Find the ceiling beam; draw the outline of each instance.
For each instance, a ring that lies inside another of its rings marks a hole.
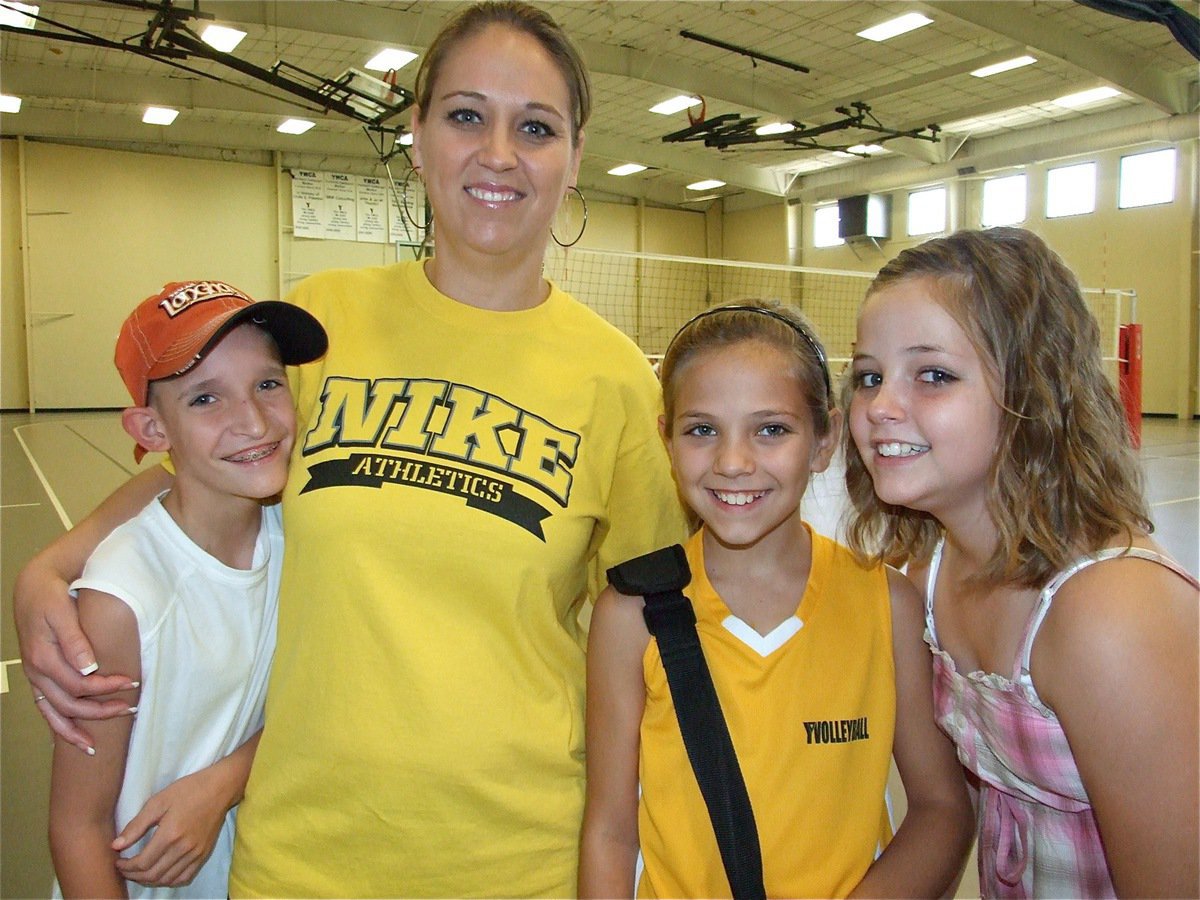
[[[116,116],[100,112],[51,109],[24,106],[19,115],[5,117],[4,134],[103,143],[179,144],[232,150],[281,151],[348,158],[379,159],[366,136],[359,130],[347,133],[309,131],[301,140],[290,143],[270,125],[214,123],[200,118],[189,120],[182,116],[170,126],[150,126],[131,116]]]
[[[323,111],[289,94],[264,86],[263,91],[253,90],[239,84],[192,76],[131,74],[123,72],[60,67],[31,63],[13,62],[4,64],[3,76],[5,90],[28,99],[81,100],[112,104],[158,105],[190,110],[208,109],[282,117],[303,114],[321,116]],[[331,120],[351,127],[355,122],[342,116],[330,116]]]
[[[1099,43],[1061,29],[1048,27],[1040,17],[1029,14],[1026,4],[970,0],[926,0],[924,6],[965,23],[994,32],[1028,47],[1036,53],[1041,53],[1089,72],[1116,88],[1140,98],[1171,114],[1187,113],[1188,78],[1172,76],[1159,68],[1113,51]]]
[[[701,95],[708,101],[714,100],[790,120],[798,114],[797,91],[774,88],[745,77],[693,67],[658,53],[652,53],[628,47],[582,41],[578,44],[592,74],[612,75],[635,79],[679,93]]]
[[[635,159],[641,164],[700,179],[716,178],[736,187],[776,196],[784,196],[787,187],[778,173],[732,161],[712,153],[713,164],[697,162],[697,158],[708,160],[706,156],[684,153],[656,145],[642,143],[631,146],[628,141],[589,135],[583,150],[588,157],[600,156],[619,161]]]
[[[929,182],[960,177],[962,169],[972,167],[982,174],[1019,166],[1043,164],[1070,157],[1148,143],[1172,143],[1193,137],[1200,126],[1200,115],[1193,113],[1179,116],[1145,119],[1146,107],[1127,107],[1066,123],[1054,123],[1013,133],[985,137],[969,143],[955,160],[944,164],[920,168],[906,160],[880,160],[881,165],[846,167],[807,175],[792,196],[805,202],[815,203],[852,193],[879,192],[906,189],[921,181]]]
[[[250,164],[268,165],[271,152],[280,152],[284,167],[319,168],[363,174],[379,174],[383,170],[368,141],[361,134],[307,133],[304,142],[287,143],[287,138],[266,127],[221,125],[218,130],[208,122],[186,123],[181,119],[168,128],[152,127],[131,119],[114,120],[113,116],[94,112],[24,108],[19,116],[5,117],[5,137],[22,136],[72,142],[131,152],[188,154],[187,148],[195,148],[199,155]],[[584,193],[602,200],[643,200],[651,204],[691,210],[700,209],[688,200],[683,187],[656,179],[612,179],[595,172],[592,179],[580,179]],[[391,170],[398,184],[403,175],[403,163],[393,159]],[[214,145],[214,132],[219,133],[220,149]]]
[[[832,98],[822,106],[814,105],[800,111],[800,118],[804,119],[830,112],[838,106],[847,106],[856,101],[861,101],[873,106],[885,98],[914,89],[925,88],[936,82],[958,77],[984,67],[1009,60],[1024,53],[1025,49],[1019,45],[1015,45],[1010,49],[980,55],[953,65],[935,69],[868,89],[852,97]],[[881,110],[882,114],[886,117],[886,110]]]
[[[283,2],[263,2],[259,0],[201,0],[201,10],[215,16],[219,22],[231,24],[248,24],[267,28],[278,27],[318,34],[353,38],[382,45],[394,43],[421,48],[427,47],[447,19],[451,10],[446,3],[413,3],[414,12],[397,10],[370,3],[331,3],[327,0],[287,0]]]

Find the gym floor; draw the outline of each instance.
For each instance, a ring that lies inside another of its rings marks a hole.
[[[19,649],[12,620],[11,597],[16,572],[40,548],[84,515],[135,471],[131,443],[121,429],[116,412],[0,413],[0,674],[0,898],[47,898],[53,878],[46,838],[51,742],[19,663]],[[1143,423],[1141,458],[1158,538],[1190,572],[1200,572],[1200,470],[1198,450],[1200,422],[1147,418]],[[840,487],[841,471],[832,469],[814,481],[805,500],[805,514],[819,530],[829,531],[836,522],[845,496]],[[979,896],[972,863],[959,890],[959,896]]]

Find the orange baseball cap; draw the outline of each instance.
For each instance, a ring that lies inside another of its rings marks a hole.
[[[159,292],[142,301],[123,323],[116,343],[115,364],[136,406],[147,404],[149,382],[183,374],[193,367],[230,331],[249,321],[273,336],[284,365],[297,365],[318,359],[326,352],[328,344],[326,332],[316,318],[298,306],[280,301],[255,301],[237,288],[221,281],[187,281],[168,283]],[[140,446],[136,455],[139,459],[144,452]]]

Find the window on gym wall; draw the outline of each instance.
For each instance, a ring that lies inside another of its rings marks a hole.
[[[945,187],[934,188],[910,192],[908,196],[908,235],[913,236],[942,232],[946,227],[946,200],[947,196]]]
[[[1047,176],[1046,199],[1046,218],[1052,218],[1085,214],[1095,211],[1097,166],[1095,162],[1087,162],[1048,170]]]
[[[845,244],[844,239],[839,236],[839,210],[836,202],[831,204],[815,207],[813,221],[813,245],[818,248],[835,246]]]
[[[1120,161],[1118,205],[1121,209],[1173,202],[1175,193],[1176,151],[1173,147],[1155,151],[1123,156]]]
[[[981,224],[984,228],[996,226],[1014,225],[1025,221],[1027,209],[1026,175],[1022,173],[988,179],[983,184]]]

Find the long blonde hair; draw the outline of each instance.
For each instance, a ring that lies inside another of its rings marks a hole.
[[[962,231],[904,251],[882,268],[868,289],[864,305],[880,290],[908,278],[928,277],[936,284],[936,298],[958,322],[995,378],[1002,412],[987,504],[999,536],[995,552],[976,578],[982,583],[1039,587],[1080,553],[1097,549],[1117,534],[1153,531],[1142,491],[1141,469],[1130,445],[1121,402],[1103,369],[1099,326],[1086,305],[1074,275],[1042,239],[1022,228],[996,228],[983,231]],[[931,515],[879,501],[856,445],[848,434],[845,443],[846,481],[852,508],[846,522],[847,544],[861,556],[872,561],[927,558],[941,533],[941,525]],[[848,404],[854,385],[845,385]]]

